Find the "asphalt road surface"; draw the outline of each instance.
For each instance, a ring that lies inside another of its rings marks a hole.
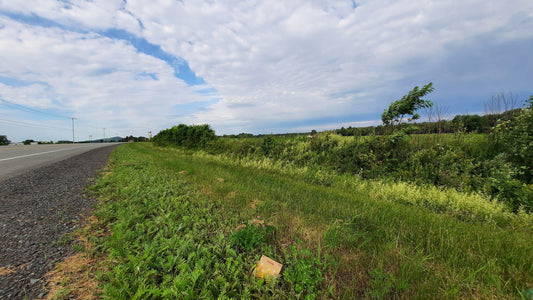
[[[93,179],[98,177],[98,171],[106,166],[109,155],[118,143],[104,144],[47,145],[35,146],[0,147],[0,169],[4,178],[0,178],[0,299],[40,299],[47,295],[45,274],[53,268],[55,264],[73,253],[72,243],[74,243],[69,234],[81,225],[86,216],[89,215],[97,200],[90,197],[85,188]]]
[[[0,180],[15,176],[29,170],[59,161],[98,148],[113,145],[118,145],[115,143],[95,143],[93,144],[70,144],[48,145],[32,145],[0,146]]]

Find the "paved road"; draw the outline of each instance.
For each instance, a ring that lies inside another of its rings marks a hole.
[[[0,161],[0,169],[9,162],[22,163],[26,160],[38,159],[47,162],[44,166],[27,169],[19,174],[6,179],[0,179],[0,299],[40,299],[45,297],[47,292],[45,285],[47,281],[45,274],[53,268],[56,262],[63,260],[74,252],[70,233],[81,226],[85,218],[97,202],[84,188],[98,175],[97,171],[105,166],[111,153],[117,144],[113,143],[102,145],[75,145],[30,147],[17,151],[7,148],[0,149],[3,161]],[[55,162],[50,162],[61,158],[54,156],[59,153],[65,159]]]
[[[32,145],[0,146],[0,180],[12,177],[23,173],[29,170],[53,163],[88,151],[94,149],[118,144],[114,143],[95,143],[93,144],[71,144],[49,145]]]

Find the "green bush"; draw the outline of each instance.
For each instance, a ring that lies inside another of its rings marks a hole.
[[[160,131],[157,135],[153,137],[152,141],[155,145],[162,146],[172,145],[179,146],[183,146],[189,148],[203,148],[210,142],[215,140],[216,136],[214,130],[211,129],[209,125],[195,125],[189,126],[182,124]]]
[[[505,146],[505,152],[509,154],[510,159],[519,169],[518,178],[527,183],[533,183],[533,106],[525,109],[514,119],[513,119],[503,131],[502,141]]]
[[[264,137],[262,143],[261,148],[266,156],[270,156],[270,155],[275,147],[276,146],[276,142],[273,136],[271,135]]]

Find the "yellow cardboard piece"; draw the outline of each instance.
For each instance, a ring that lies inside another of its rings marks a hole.
[[[279,263],[266,256],[262,255],[262,256],[257,266],[253,271],[253,275],[259,278],[267,278],[270,276],[274,276],[272,277],[277,278],[280,272],[281,272],[282,264]]]

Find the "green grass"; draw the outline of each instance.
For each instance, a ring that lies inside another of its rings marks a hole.
[[[279,164],[265,159],[260,161],[230,159],[224,156],[153,147],[149,144],[129,144],[117,148],[110,161],[111,174],[103,177],[92,189],[104,201],[96,214],[100,222],[107,225],[111,234],[99,240],[97,248],[109,255],[110,271],[100,276],[107,298],[119,299],[142,298],[347,298],[518,298],[520,291],[533,287],[533,262],[532,215],[524,213],[513,214],[506,207],[477,194],[469,195],[453,191],[419,187],[410,184],[363,180],[356,177]],[[252,276],[252,271],[262,253],[283,264],[282,276],[275,281],[265,282]],[[271,234],[253,230],[238,233],[243,224],[249,224],[259,217],[275,229]]]

